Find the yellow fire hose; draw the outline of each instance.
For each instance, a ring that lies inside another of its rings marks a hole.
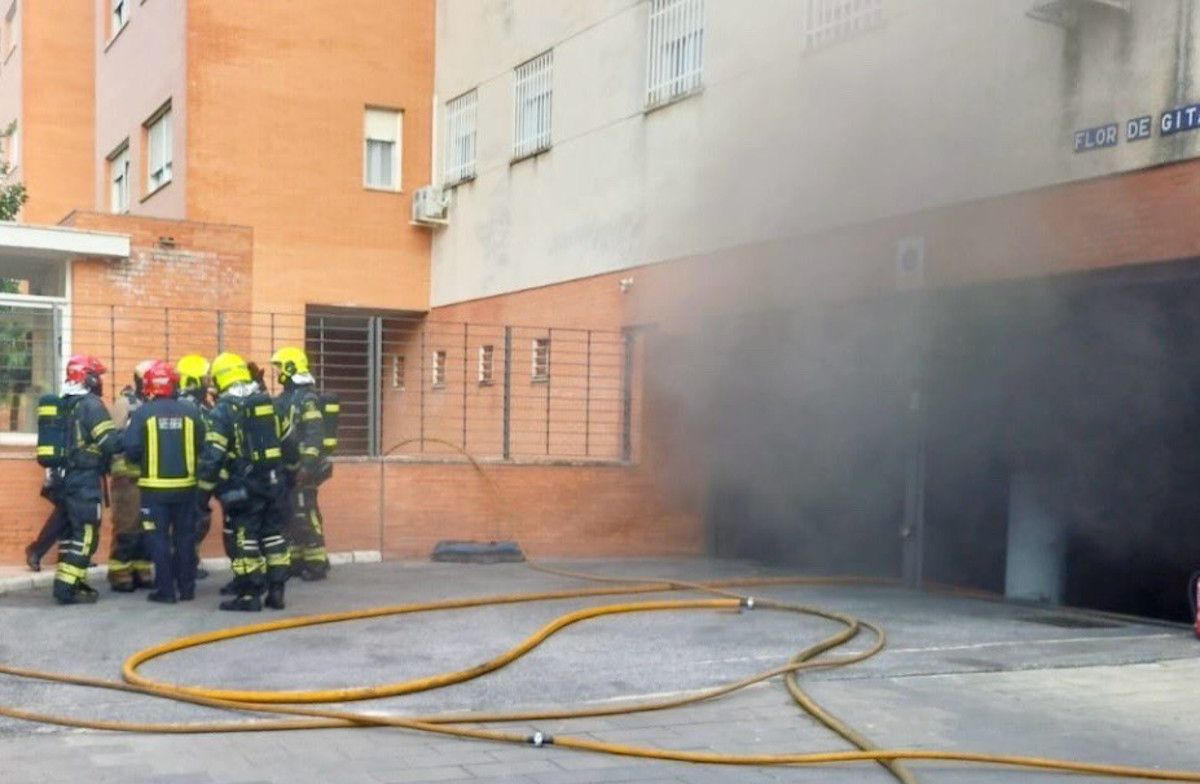
[[[674,580],[606,577],[530,565],[541,572],[613,585],[606,587],[455,599],[289,618],[182,637],[135,653],[125,661],[122,674],[128,683],[0,665],[0,674],[79,686],[122,691],[235,712],[289,717],[218,722],[140,723],[46,714],[0,705],[0,716],[26,721],[89,729],[141,733],[220,733],[363,727],[389,727],[462,738],[537,746],[544,745],[637,758],[736,766],[815,766],[875,762],[903,784],[916,782],[902,761],[960,763],[1127,779],[1200,783],[1200,771],[1177,771],[1010,755],[919,749],[881,749],[821,707],[801,689],[797,675],[807,670],[843,667],[868,659],[883,650],[887,637],[877,626],[844,614],[734,593],[725,589],[775,586],[885,584],[892,581],[851,578],[752,578],[698,583]],[[602,617],[640,612],[667,612],[700,610],[743,611],[754,608],[803,614],[842,624],[842,629],[796,654],[789,662],[727,684],[676,697],[619,704],[520,711],[452,713],[405,717],[310,707],[315,704],[368,700],[436,689],[478,678],[512,663],[570,625]],[[143,664],[174,652],[231,639],[303,627],[374,618],[510,604],[670,592],[703,592],[714,599],[653,600],[597,606],[564,613],[502,654],[472,667],[396,683],[303,691],[240,690],[168,683],[148,678],[138,671]],[[855,746],[857,750],[775,754],[733,754],[666,749],[606,742],[568,735],[550,736],[484,728],[484,724],[576,719],[670,709],[711,700],[781,675],[798,707]],[[826,656],[855,639],[864,628],[876,637],[864,650],[838,656]],[[490,488],[501,507],[499,490],[471,456],[464,453]],[[455,444],[440,442],[460,452]]]

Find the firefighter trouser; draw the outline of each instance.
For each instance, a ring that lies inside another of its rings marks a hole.
[[[198,568],[201,559],[200,552],[201,544],[211,530],[212,520],[212,511],[206,504],[205,508],[197,507],[195,513],[195,563]]]
[[[67,524],[65,506],[62,502],[57,501],[40,530],[36,538],[30,547],[40,561],[63,536]]]
[[[53,591],[55,596],[62,599],[71,599],[86,582],[88,565],[98,546],[101,511],[101,474],[94,470],[81,469],[68,472],[60,505],[66,521],[59,544],[59,556]]]
[[[226,513],[232,533],[232,568],[239,595],[258,595],[269,585],[281,585],[286,582],[290,561],[288,547],[282,533],[286,503],[286,495],[281,484],[252,490],[246,500],[227,506]]]
[[[143,490],[141,512],[142,526],[154,565],[155,591],[159,596],[174,598],[178,596],[188,599],[194,597],[196,577],[196,526],[197,510],[194,490],[180,491],[165,491]]]
[[[111,480],[112,510],[112,536],[108,568],[108,582],[116,588],[131,588],[137,585],[149,586],[152,582],[151,563],[148,544],[142,534],[142,518],[139,508],[139,491],[136,478],[114,475]]]
[[[291,507],[287,533],[292,565],[311,572],[325,573],[330,567],[324,538],[323,521],[318,502],[318,488],[314,485],[301,485],[295,487],[291,494]]]

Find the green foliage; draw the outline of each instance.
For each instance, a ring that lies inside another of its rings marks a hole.
[[[21,208],[27,200],[28,196],[25,186],[18,182],[9,183],[8,178],[12,167],[10,162],[6,159],[0,162],[0,188],[0,221],[11,221],[16,218]],[[16,121],[0,132],[0,137],[10,141],[16,130]]]

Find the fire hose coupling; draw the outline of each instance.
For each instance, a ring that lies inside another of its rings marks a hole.
[[[755,601],[754,597],[742,597],[740,601],[740,607],[747,610],[751,610],[755,609]]]
[[[531,745],[538,748],[549,745],[553,745],[554,739],[552,735],[537,731],[526,738],[526,741]]]

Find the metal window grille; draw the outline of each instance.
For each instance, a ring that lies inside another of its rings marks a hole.
[[[883,24],[883,0],[808,0],[806,34],[806,44],[808,48],[815,48],[850,37],[862,31]]]
[[[532,379],[536,381],[544,381],[549,379],[550,373],[550,338],[535,338],[532,345],[532,364],[531,371]]]
[[[432,360],[432,374],[431,383],[434,388],[440,388],[446,386],[446,364],[447,352],[443,350],[433,351]]]
[[[551,146],[552,82],[553,50],[550,50],[515,68],[514,141],[513,155],[515,160],[547,149]]]
[[[494,351],[494,346],[490,345],[485,345],[480,347],[479,351],[478,370],[478,382],[485,385],[493,383]]]
[[[446,184],[455,184],[475,177],[476,152],[477,91],[473,90],[448,102],[446,106],[446,162],[444,177]]]
[[[701,86],[703,65],[704,0],[652,0],[649,15],[647,61],[647,107],[662,104],[695,91]]]
[[[400,390],[405,390],[405,356],[401,354],[391,356],[391,385],[393,389]]]
[[[169,107],[148,126],[147,135],[149,150],[148,181],[148,188],[152,191],[170,181],[172,177],[172,115]]]

